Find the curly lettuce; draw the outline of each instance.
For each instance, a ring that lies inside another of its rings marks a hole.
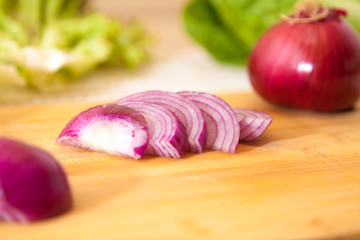
[[[89,11],[85,0],[0,0],[0,88],[6,86],[20,86],[37,90],[41,92],[45,92],[62,89],[69,83],[78,79],[85,74],[97,68],[104,66],[121,66],[125,68],[134,68],[148,59],[147,51],[149,38],[141,25],[136,22],[125,24],[98,13]]]

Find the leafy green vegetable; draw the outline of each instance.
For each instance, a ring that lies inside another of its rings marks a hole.
[[[183,21],[188,34],[197,42],[205,48],[213,57],[222,62],[238,64],[245,64],[248,56],[257,41],[264,32],[280,20],[279,15],[282,13],[288,15],[292,12],[294,6],[298,0],[271,0],[267,1],[261,0],[192,0],[186,6],[183,13]],[[323,0],[329,6],[334,6],[345,9],[349,11],[349,16],[347,19],[360,33],[360,0]]]
[[[220,61],[227,62],[243,63],[245,57],[244,53],[246,52],[244,45],[236,36],[236,35],[224,28],[220,20],[207,0],[197,0],[189,4],[185,10],[184,16],[186,28],[190,35],[207,49],[214,57]]]
[[[26,86],[41,91],[49,91],[61,89],[68,83],[73,81],[96,68],[103,66],[122,66],[128,68],[134,68],[148,59],[147,50],[149,39],[141,25],[137,22],[133,22],[126,25],[98,13],[88,11],[84,0],[0,0],[0,87],[8,85]]]

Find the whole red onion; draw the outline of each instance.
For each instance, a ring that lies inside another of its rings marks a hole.
[[[352,107],[360,95],[360,39],[358,33],[341,17],[346,16],[346,11],[335,9],[330,9],[318,3],[310,2],[302,4],[297,6],[293,14],[267,31],[258,42],[250,55],[248,67],[250,80],[255,91],[265,99],[273,103],[289,107],[294,107],[319,111],[333,111],[344,110]]]

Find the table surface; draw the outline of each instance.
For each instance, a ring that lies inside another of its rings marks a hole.
[[[252,108],[270,113],[275,118],[268,130],[254,142],[240,143],[235,154],[207,150],[202,154],[186,153],[182,160],[147,155],[141,160],[123,158],[55,143],[55,139],[68,121],[79,112],[102,102],[90,103],[62,103],[0,108],[0,132],[40,147],[50,152],[64,167],[70,182],[74,201],[74,209],[58,217],[25,226],[0,222],[0,240],[25,239],[29,240],[98,239],[106,240],[129,239],[215,239],[267,239],[360,239],[360,234],[360,151],[360,101],[355,110],[336,114],[324,114],[282,109],[266,103],[254,94],[239,94],[221,95],[231,106]]]

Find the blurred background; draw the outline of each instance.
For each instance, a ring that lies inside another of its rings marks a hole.
[[[124,24],[128,24],[137,21],[145,33],[148,40],[146,48],[147,52],[147,59],[138,66],[130,69],[115,65],[110,68],[95,68],[90,70],[58,90],[53,88],[57,84],[43,86],[41,81],[37,86],[28,88],[28,84],[16,86],[11,85],[0,88],[0,103],[4,105],[25,104],[33,104],[53,102],[84,101],[88,100],[109,101],[135,92],[152,89],[171,91],[192,90],[220,92],[233,92],[250,88],[243,67],[220,64],[211,58],[206,51],[191,39],[185,29],[182,17],[185,6],[189,1],[183,0],[175,0],[171,1],[159,0],[144,1],[140,0],[127,1],[123,0],[90,0],[91,10]],[[44,62],[51,62],[49,55],[59,58],[56,54],[42,54],[34,57]],[[97,45],[89,46],[90,51],[96,51]],[[33,62],[34,56],[27,56],[29,62]],[[70,72],[82,65],[81,61],[78,66],[74,65],[74,69],[67,70]],[[84,59],[89,59],[86,51]],[[33,82],[40,78],[35,76]]]
[[[130,1],[120,0],[56,0],[48,1],[0,0],[1,19],[0,32],[0,104],[29,104],[49,102],[94,100],[110,101],[135,92],[154,89],[169,91],[191,90],[224,93],[251,91],[246,69],[247,57],[259,38],[267,29],[280,20],[279,13],[290,14],[297,0],[266,1],[188,0],[134,0]],[[348,20],[360,31],[360,0],[325,0],[329,5],[343,7],[349,10]]]
[[[152,58],[155,60],[166,60],[173,56],[186,52],[195,47],[194,43],[185,33],[182,21],[182,12],[188,0],[173,0],[169,1],[161,0],[150,0],[146,1],[140,0],[134,0],[130,1],[122,0],[91,0],[93,7],[105,14],[109,15],[109,16],[128,21],[135,19],[139,19],[145,26],[154,39],[154,43],[150,50]]]

